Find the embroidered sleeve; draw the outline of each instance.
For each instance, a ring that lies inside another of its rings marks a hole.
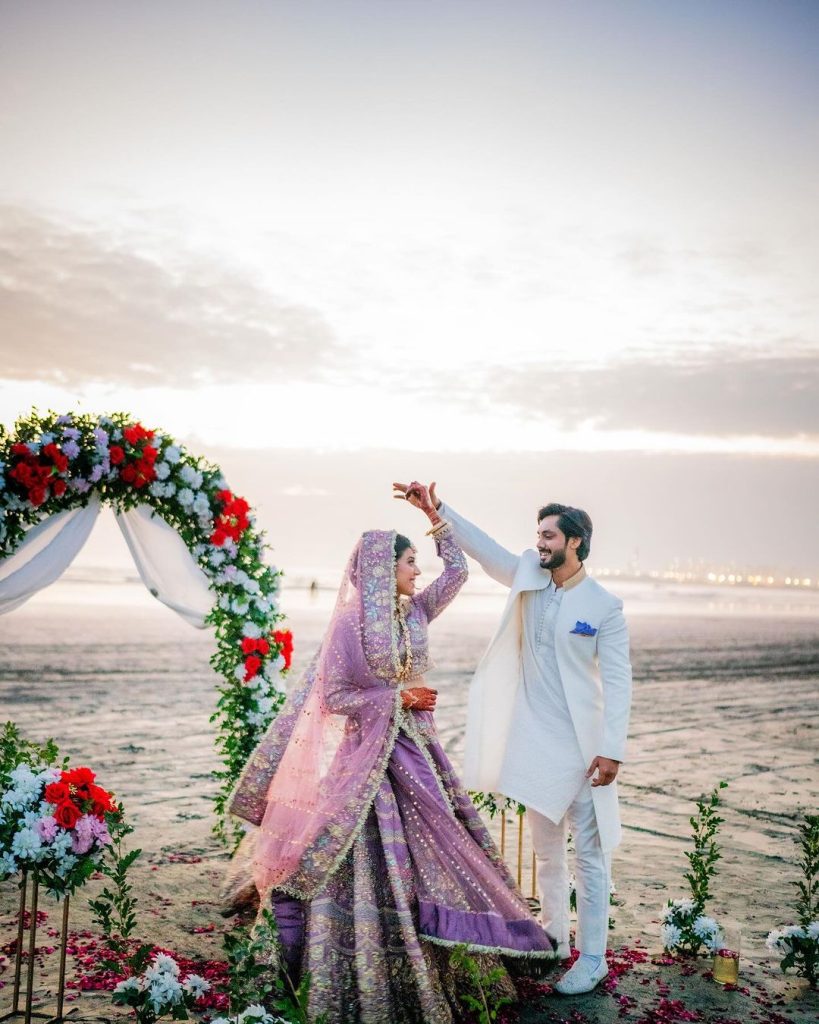
[[[466,559],[463,551],[455,539],[452,529],[447,525],[435,534],[437,554],[444,560],[444,571],[438,578],[413,598],[413,602],[423,609],[428,621],[439,615],[454,598],[466,581],[468,574]]]

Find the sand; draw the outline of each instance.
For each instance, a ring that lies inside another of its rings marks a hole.
[[[613,993],[600,991],[568,1002],[555,995],[532,995],[522,1015],[526,1021],[819,1020],[819,997],[798,980],[782,976],[763,943],[769,929],[791,922],[796,853],[793,839],[800,812],[816,808],[819,668],[818,618],[747,601],[738,611],[704,599],[683,611],[656,596],[642,607],[635,598],[631,622],[635,683],[629,759],[620,780],[625,836],[612,868],[619,898],[610,943],[620,975]],[[141,936],[187,956],[221,959],[221,933],[232,925],[218,916],[217,893],[226,855],[210,834],[211,770],[217,765],[208,718],[213,708],[215,679],[208,665],[212,642],[150,599],[111,590],[101,603],[96,591],[65,585],[57,600],[44,595],[0,621],[0,710],[33,738],[55,737],[74,763],[88,763],[125,803],[143,853],[132,873],[139,901]],[[710,963],[700,960],[692,968],[661,962],[657,920],[666,898],[687,895],[683,876],[693,800],[723,778],[730,784],[724,795],[723,856],[710,910],[724,925],[742,927],[741,990],[727,993],[705,976]],[[431,643],[438,667],[429,680],[440,688],[438,723],[446,748],[457,764],[463,733],[463,709],[468,680],[497,619],[497,603],[466,598],[435,624]],[[319,637],[327,610],[294,598],[289,622],[296,636],[298,669]],[[0,884],[0,944],[7,945],[14,935],[17,890],[11,881]],[[118,1017],[107,995],[85,993],[73,1003],[82,1017]],[[47,1005],[56,972],[56,954],[43,953],[37,998]],[[72,908],[71,930],[91,928],[83,893]],[[10,964],[0,960],[0,1012],[10,998]],[[530,888],[528,841],[524,853],[523,890]],[[57,908],[47,902],[48,926],[58,921]],[[682,1017],[674,999],[699,1016]],[[516,843],[513,823],[508,848],[511,857]]]

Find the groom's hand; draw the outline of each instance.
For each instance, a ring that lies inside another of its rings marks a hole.
[[[585,776],[590,779],[597,772],[597,777],[592,779],[591,786],[593,787],[610,785],[616,777],[618,772],[620,762],[604,757],[599,756],[594,758]]]

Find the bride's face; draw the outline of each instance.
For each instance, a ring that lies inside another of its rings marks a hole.
[[[415,581],[421,572],[417,565],[417,553],[414,548],[410,547],[405,549],[396,562],[396,581],[398,594],[404,596],[413,596],[416,591]]]

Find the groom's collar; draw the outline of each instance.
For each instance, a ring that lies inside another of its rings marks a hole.
[[[587,576],[584,566],[581,565],[580,569],[571,577],[565,581],[562,588],[564,591],[568,591],[582,582]]]

